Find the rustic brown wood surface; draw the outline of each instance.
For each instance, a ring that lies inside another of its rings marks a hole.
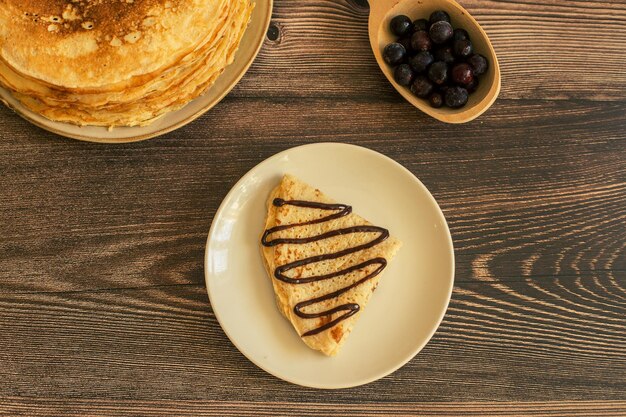
[[[132,145],[99,145],[64,139],[31,126],[7,109],[0,109],[0,415],[155,416],[323,415],[626,416],[626,41],[626,1],[460,1],[486,29],[499,56],[503,79],[501,96],[486,114],[466,125],[445,125],[424,115],[402,100],[377,68],[367,38],[367,4],[362,0],[276,0],[273,22],[260,55],[242,81],[222,103],[195,122],[166,136]],[[393,157],[418,176],[438,200],[448,219],[456,249],[456,280],[450,308],[438,332],[422,352],[397,372],[379,381],[352,390],[324,391],[297,387],[263,372],[242,356],[223,333],[207,300],[203,274],[203,249],[213,214],[230,187],[249,169],[268,156],[297,144],[335,140],[366,146]]]

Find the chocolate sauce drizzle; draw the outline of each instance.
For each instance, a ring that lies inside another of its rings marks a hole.
[[[386,259],[381,257],[374,258],[333,273],[302,278],[290,278],[285,274],[290,270],[302,266],[327,260],[335,259],[376,246],[388,238],[389,234],[388,230],[380,227],[365,225],[354,226],[333,230],[319,235],[301,238],[277,238],[269,241],[269,236],[274,233],[296,227],[327,222],[348,215],[352,212],[352,207],[344,204],[329,204],[298,200],[285,200],[277,198],[272,201],[274,206],[290,205],[305,208],[325,210],[335,212],[324,217],[305,222],[278,226],[265,230],[260,243],[267,247],[283,244],[305,244],[346,234],[378,232],[379,236],[370,242],[336,252],[314,256],[302,259],[277,267],[274,272],[275,278],[290,284],[303,284],[335,278],[372,265],[378,264],[377,268],[364,277],[345,287],[325,295],[300,302],[294,306],[294,313],[302,318],[310,319],[330,316],[335,313],[345,311],[344,314],[325,324],[301,335],[303,337],[317,334],[332,327],[355,314],[360,310],[360,305],[355,303],[347,303],[319,313],[307,313],[302,310],[306,307],[337,297],[380,274],[387,264]]]

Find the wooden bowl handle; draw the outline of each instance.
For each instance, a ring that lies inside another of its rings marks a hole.
[[[386,13],[394,4],[394,0],[369,0],[370,12],[370,19],[374,15],[378,15],[381,19]]]
[[[378,36],[380,28],[385,16],[390,8],[395,4],[394,0],[369,0],[370,9],[368,27],[370,43],[373,51],[377,59],[382,59],[380,50],[378,43]]]

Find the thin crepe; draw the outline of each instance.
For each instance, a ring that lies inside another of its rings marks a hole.
[[[81,1],[41,0],[0,0],[0,83],[28,108],[51,119],[80,125],[123,126],[146,125],[168,112],[178,109],[206,91],[232,61],[251,16],[253,5],[247,0],[123,0]],[[103,20],[116,15],[120,18],[112,22]],[[57,29],[49,31],[51,25]]]
[[[373,264],[331,279],[298,284],[285,282],[274,277],[276,268],[298,260],[324,254],[335,253],[342,250],[359,246],[375,240],[380,234],[373,232],[361,233],[349,233],[309,243],[282,243],[275,246],[260,245],[266,269],[274,288],[278,308],[291,323],[304,342],[311,348],[330,356],[337,354],[368,302],[384,271],[339,296],[305,307],[306,313],[316,313],[326,311],[342,305],[354,303],[361,307],[357,313],[329,328],[314,335],[302,336],[340,317],[344,312],[340,311],[333,314],[317,318],[301,318],[293,309],[298,303],[345,288],[374,271],[379,265]],[[290,175],[285,175],[280,183],[271,193],[268,199],[265,231],[277,226],[303,223],[329,215],[327,210],[287,205],[276,206],[272,203],[278,198],[287,201],[297,200],[332,204],[336,203],[320,191]],[[289,278],[303,278],[333,273],[372,259],[383,258],[389,263],[402,244],[399,240],[391,236],[379,244],[335,259],[322,261],[294,268],[288,272]],[[353,213],[329,221],[290,228],[272,233],[272,239],[285,238],[301,238],[321,235],[330,231],[354,226],[371,225],[368,221]]]

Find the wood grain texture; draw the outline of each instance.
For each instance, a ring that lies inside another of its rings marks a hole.
[[[626,4],[622,1],[543,1],[518,0],[508,1],[462,0],[461,4],[475,17],[489,36],[499,58],[502,74],[502,88],[500,99],[538,99],[565,100],[569,99],[623,101],[626,74],[623,70],[626,47],[621,40],[626,34]],[[252,88],[236,90],[235,95],[328,96],[396,97],[397,93],[380,73],[369,45],[367,26],[368,7],[362,0],[318,0],[314,2],[293,1],[288,4],[276,4],[273,23],[279,30],[276,40],[267,42],[255,65],[260,69],[247,76],[243,83],[251,83]]]
[[[559,101],[550,103],[505,101],[477,121],[465,126],[450,126],[412,115],[408,104],[313,99],[297,105],[289,100],[269,103],[262,99],[228,99],[196,124],[183,128],[179,137],[117,147],[110,147],[55,139],[41,140],[42,134],[5,139],[8,154],[0,163],[2,177],[0,211],[6,220],[0,226],[4,238],[0,245],[12,255],[0,259],[0,270],[19,270],[19,265],[46,265],[45,269],[10,274],[3,279],[11,285],[0,291],[60,291],[202,282],[201,262],[203,246],[212,216],[223,197],[240,176],[263,159],[294,144],[316,141],[341,141],[367,146],[392,156],[418,176],[438,199],[449,221],[459,258],[469,260],[460,263],[456,281],[469,279],[468,270],[482,279],[485,273],[471,259],[477,253],[492,253],[496,279],[519,276],[521,262],[531,263],[533,275],[570,274],[598,269],[626,270],[623,249],[626,187],[623,105],[612,103],[573,104]],[[281,115],[255,127],[254,135],[244,133],[255,121],[256,114]],[[226,119],[243,105],[249,110],[240,118],[226,123]],[[29,172],[34,152],[42,155],[35,172]],[[497,267],[501,252],[513,265]],[[208,140],[205,126],[215,126]],[[301,126],[307,126],[306,135],[301,135]],[[306,108],[319,109],[312,115]],[[419,132],[412,129],[419,122]]]
[[[6,409],[14,416],[26,415],[31,416],[67,415],[114,416],[136,415],[167,416],[174,414],[181,417],[190,416],[213,416],[228,417],[251,416],[270,416],[275,417],[295,415],[301,416],[330,415],[374,417],[379,416],[404,416],[419,415],[424,417],[447,416],[462,416],[466,417],[483,416],[514,417],[575,417],[579,416],[592,417],[612,417],[626,415],[626,402],[614,402],[584,401],[553,403],[540,402],[534,403],[482,403],[478,402],[462,403],[414,403],[380,404],[366,403],[342,406],[339,414],[335,403],[316,403],[308,404],[277,402],[176,401],[160,401],[150,402],[128,401],[121,402],[38,399],[8,398]]]
[[[403,102],[378,69],[367,41],[367,8],[361,0],[277,0],[271,30],[257,61],[235,89],[221,104],[192,124],[163,137],[141,143],[108,146],[65,140],[31,126],[5,108],[0,109],[0,416],[238,415],[359,415],[626,416],[626,77],[626,42],[626,1],[461,1],[489,33],[500,60],[504,83],[499,101],[479,119],[461,126],[442,125]],[[422,352],[393,375],[359,388],[327,392],[293,386],[259,370],[239,353],[219,327],[207,299],[203,275],[203,250],[211,218],[231,186],[248,170],[267,157],[294,145],[333,140],[366,146],[393,157],[421,179],[441,205],[452,231],[457,267],[453,297],[442,326]]]
[[[607,286],[608,280],[600,278],[564,285],[558,280],[529,284],[580,306],[575,308],[565,301],[548,297],[541,291],[530,292],[526,283],[487,285],[479,283],[461,283],[456,286],[448,314],[434,338],[420,354],[393,375],[371,384],[353,389],[325,392],[293,386],[268,375],[248,361],[235,349],[221,330],[208,304],[204,285],[176,285],[145,289],[128,289],[59,293],[5,294],[0,301],[0,332],[3,336],[0,358],[5,365],[0,371],[0,392],[10,396],[131,399],[239,400],[244,393],[247,401],[312,401],[322,399],[335,402],[370,401],[495,401],[503,399],[523,401],[592,400],[604,399],[617,401],[623,398],[626,341],[623,314],[624,303],[597,311],[601,304],[579,288],[601,294],[594,281]],[[621,280],[619,289],[626,290],[626,280]],[[577,287],[582,296],[571,295]]]

